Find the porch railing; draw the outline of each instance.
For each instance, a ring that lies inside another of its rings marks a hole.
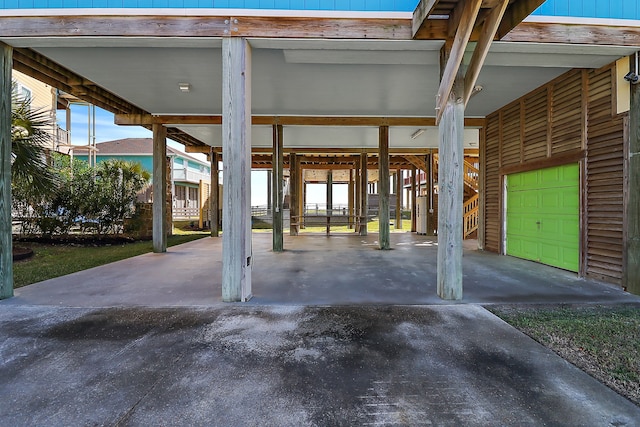
[[[479,215],[479,198],[478,193],[469,199],[463,206],[463,221],[464,233],[463,235],[465,239],[478,229]]]

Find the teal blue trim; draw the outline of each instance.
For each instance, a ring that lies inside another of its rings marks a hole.
[[[325,10],[348,11],[388,11],[413,12],[417,6],[418,0],[0,0],[0,9],[40,9],[63,8],[174,8],[178,9],[187,8],[224,8],[280,10]]]
[[[640,20],[640,4],[639,0],[546,0],[532,15],[590,18]]]

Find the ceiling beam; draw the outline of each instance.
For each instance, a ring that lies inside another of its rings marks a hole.
[[[333,117],[321,116],[252,116],[252,125],[272,125],[277,124],[289,126],[369,126],[373,127],[384,126],[430,127],[435,126],[435,118],[431,117],[374,117],[340,116]],[[182,125],[221,125],[223,116],[217,115],[196,116],[190,115],[161,115],[139,114],[116,114],[114,118],[115,124],[129,126],[133,125],[142,126],[149,126],[154,124],[171,125],[177,126]],[[483,127],[485,118],[465,118],[465,126],[472,127]]]
[[[475,47],[471,60],[466,72],[464,82],[464,95],[463,97],[465,108],[470,98],[494,37],[510,0],[500,0],[500,3],[495,6],[483,22],[479,40]]]
[[[457,73],[462,63],[463,57],[478,15],[478,13],[482,4],[482,0],[468,0],[464,2],[464,8],[461,15],[460,24],[457,29],[449,57],[445,66],[436,100],[436,124],[438,124],[444,110],[444,106],[448,100],[452,90]]]

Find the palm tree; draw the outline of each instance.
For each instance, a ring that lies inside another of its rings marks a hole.
[[[12,124],[11,128],[12,146],[12,183],[19,183],[30,187],[41,194],[48,191],[54,191],[56,187],[56,179],[47,162],[47,146],[51,146],[52,132],[52,122],[47,110],[41,108],[37,109],[32,108],[30,98],[20,97],[15,89],[16,85],[15,80],[12,85],[12,95],[11,99],[12,109]]]

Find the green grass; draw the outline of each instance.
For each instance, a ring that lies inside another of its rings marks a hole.
[[[395,229],[395,225],[390,225],[390,233],[399,232],[411,232],[411,220],[402,220],[402,229]],[[300,230],[301,233],[322,233],[326,232],[326,226],[308,226]],[[367,222],[367,231],[373,233],[379,233],[379,222],[377,218]],[[332,225],[331,230],[332,233],[354,233],[354,228],[350,229],[345,225],[336,226]]]
[[[590,374],[640,406],[640,307],[620,306],[544,307],[502,307],[496,306],[487,308],[510,324],[519,329],[542,344],[550,348],[567,360]]]
[[[34,243],[20,243],[21,246],[28,246],[34,250],[34,256],[26,260],[15,262],[13,266],[14,272],[14,287],[17,288],[41,281],[61,276],[105,264],[150,252],[152,251],[152,241],[141,241],[137,242],[105,246],[58,245]],[[198,239],[210,235],[206,233],[190,233],[174,230],[175,235],[168,237],[167,245],[172,246]]]

